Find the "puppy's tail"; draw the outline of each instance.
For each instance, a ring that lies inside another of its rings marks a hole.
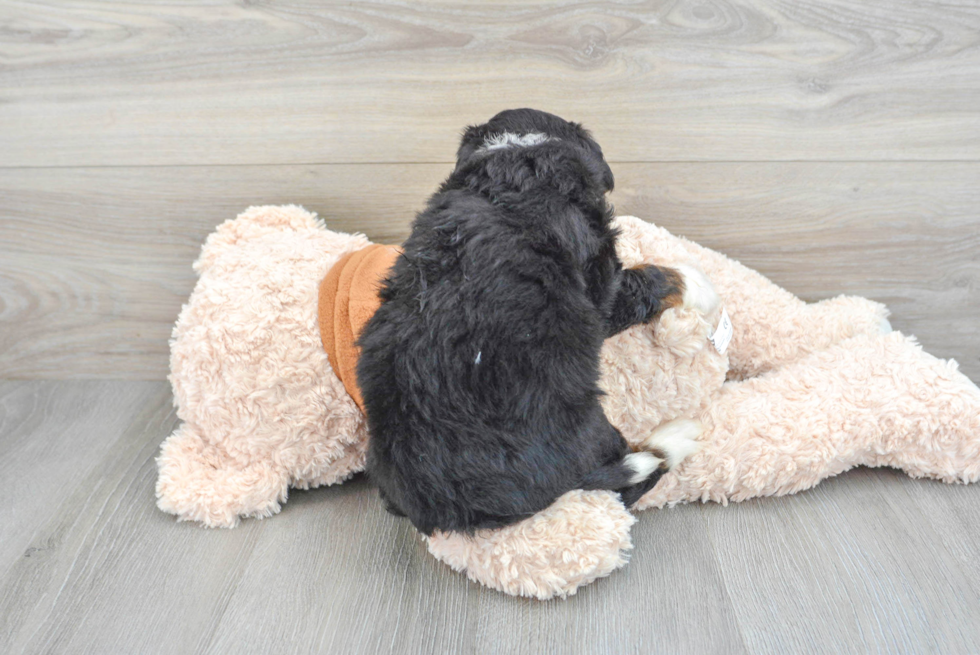
[[[617,462],[600,467],[589,474],[583,484],[583,489],[609,489],[619,492],[625,505],[630,507],[655,486],[661,476],[700,448],[697,440],[703,429],[700,423],[690,420],[680,419],[660,425],[643,444],[644,451],[629,453]]]

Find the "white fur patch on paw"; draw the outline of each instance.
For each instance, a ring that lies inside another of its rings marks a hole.
[[[625,456],[624,463],[635,472],[630,480],[630,484],[637,484],[644,481],[657,470],[659,469],[664,460],[663,460],[648,452],[634,452]]]
[[[699,421],[685,419],[678,419],[660,425],[643,444],[643,448],[656,451],[663,454],[666,459],[667,467],[671,469],[688,457],[698,451],[701,446],[697,440],[703,431],[703,427]]]
[[[714,287],[702,271],[692,266],[682,264],[675,267],[684,280],[685,289],[683,297],[683,305],[687,308],[692,308],[703,314],[710,314],[722,303]]]

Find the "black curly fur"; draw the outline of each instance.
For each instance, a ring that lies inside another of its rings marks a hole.
[[[382,305],[362,332],[357,373],[371,432],[367,470],[392,512],[407,515],[420,532],[463,531],[508,525],[544,509],[565,492],[575,489],[613,489],[630,505],[657,482],[659,470],[638,484],[629,484],[635,472],[623,462],[630,449],[618,430],[608,422],[600,405],[599,354],[603,339],[636,323],[650,320],[683,291],[678,277],[670,270],[653,267],[624,271],[616,253],[611,207],[605,197],[615,181],[598,145],[581,126],[540,111],[521,109],[502,112],[485,124],[465,129],[453,172],[415,220],[410,237],[382,289]],[[503,133],[547,135],[542,143],[485,150],[486,139]]]

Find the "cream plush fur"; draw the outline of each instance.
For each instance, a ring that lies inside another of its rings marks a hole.
[[[620,217],[620,253],[627,267],[645,262],[697,265],[713,281],[735,328],[725,355],[707,340],[720,318],[682,309],[669,309],[655,326],[637,326],[605,342],[602,358],[606,413],[632,444],[640,444],[661,422],[690,417],[703,423],[702,449],[664,477],[637,505],[641,509],[697,500],[721,502],[796,492],[857,465],[898,467],[914,477],[926,476],[949,482],[972,482],[980,478],[980,390],[950,363],[927,355],[912,339],[890,330],[883,305],[847,296],[809,305],[736,262],[633,217]],[[364,468],[366,421],[328,364],[317,329],[317,291],[320,280],[340,255],[368,244],[366,237],[328,231],[321,221],[298,206],[251,208],[210,235],[195,266],[200,278],[173,331],[170,377],[182,425],[163,443],[158,461],[157,503],[162,510],[213,527],[233,527],[243,517],[266,517],[278,512],[290,488],[335,484]],[[427,541],[430,553],[472,579],[507,593],[544,599],[574,594],[578,588],[625,565],[632,546],[629,531],[635,520],[613,493],[572,491],[544,511],[520,523],[473,537],[438,533]]]

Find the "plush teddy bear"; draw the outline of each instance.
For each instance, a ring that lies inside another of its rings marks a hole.
[[[698,265],[714,283],[724,306],[706,316],[684,308],[668,309],[654,325],[638,325],[606,341],[602,354],[605,413],[632,444],[639,444],[657,427],[671,420],[699,420],[703,426],[700,451],[666,474],[634,510],[696,500],[721,502],[796,492],[857,465],[898,467],[914,477],[926,476],[949,482],[972,482],[980,478],[980,389],[949,363],[926,354],[912,339],[890,330],[883,305],[848,296],[808,305],[737,262],[633,217],[620,217],[618,249],[625,265],[682,263]],[[160,509],[211,527],[233,527],[241,517],[266,517],[278,512],[290,489],[338,483],[364,468],[367,435],[365,418],[327,357],[318,309],[321,283],[339,260],[370,245],[364,236],[330,232],[318,218],[298,207],[255,207],[220,226],[208,239],[194,268],[201,276],[175,327],[171,344],[171,380],[182,425],[161,445],[157,494]],[[431,554],[477,581],[510,594],[546,598],[574,594],[578,588],[625,565],[632,547],[629,531],[635,519],[612,491],[571,491],[538,514],[510,527],[467,535],[436,533],[426,541]]]

